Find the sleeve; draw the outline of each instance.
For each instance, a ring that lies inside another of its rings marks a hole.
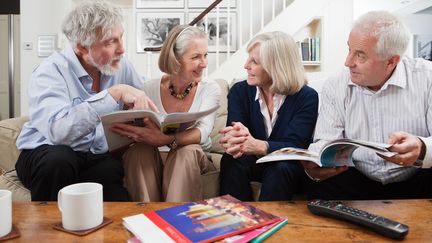
[[[106,93],[100,93],[98,97],[91,98],[90,103],[78,97],[73,98],[68,86],[80,81],[61,73],[58,68],[53,64],[44,64],[45,66],[37,69],[32,75],[28,87],[29,112],[32,125],[46,138],[53,144],[62,144],[72,146],[79,144],[90,144],[94,140],[96,128],[100,121],[98,111],[93,108],[90,104],[92,102],[108,102],[104,106],[111,106],[111,110],[118,106],[116,102]]]
[[[343,80],[340,77],[330,78],[330,79],[326,81],[323,87],[320,98],[320,108],[314,135],[313,143],[309,146],[309,150],[318,153],[322,148],[326,144],[330,141],[344,137],[344,131],[345,123],[343,103],[344,91],[338,87]]]
[[[420,137],[420,138],[424,143],[426,147],[426,151],[425,156],[423,160],[423,163],[422,168],[431,168],[432,166],[432,136],[427,137]],[[432,133],[432,85],[430,85],[429,86],[426,113],[427,130],[429,131],[429,135]],[[430,84],[432,83],[431,78],[432,80],[432,71],[429,71],[427,75],[428,75],[429,83]]]
[[[307,148],[311,142],[318,114],[318,95],[316,91],[306,86],[306,89],[300,91],[297,95],[296,102],[292,104],[288,104],[294,109],[293,113],[288,115],[292,117],[287,124],[283,119],[284,114],[278,114],[284,122],[280,127],[283,131],[275,135],[278,139],[272,139],[272,135],[268,141],[269,146],[268,153],[286,147],[290,147]]]
[[[201,98],[201,105],[199,111],[207,110],[219,105],[220,98],[221,92],[219,85],[215,82],[209,82],[203,90]],[[201,144],[205,143],[208,139],[214,126],[215,121],[216,117],[216,112],[214,112],[207,116],[200,119],[195,127],[199,129],[201,134],[200,142]]]

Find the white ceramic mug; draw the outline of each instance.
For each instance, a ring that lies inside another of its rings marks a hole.
[[[10,233],[12,228],[12,195],[11,191],[7,190],[0,190],[0,237],[2,237]]]
[[[65,229],[74,231],[81,230],[86,230],[97,226],[103,222],[103,188],[101,184],[87,182],[85,183],[78,183],[67,186],[61,189],[58,194],[58,206],[62,216],[62,224]]]

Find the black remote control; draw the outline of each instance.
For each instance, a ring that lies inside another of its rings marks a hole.
[[[368,213],[368,212],[351,207],[345,205],[338,201],[317,200],[313,200],[308,203],[308,209],[313,213],[319,215],[345,220],[358,225],[366,227],[378,233],[388,237],[396,239],[400,239],[404,238],[407,234],[409,230],[408,226],[392,220],[376,215]]]

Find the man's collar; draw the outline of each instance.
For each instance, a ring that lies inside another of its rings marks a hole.
[[[68,60],[70,67],[75,74],[80,78],[85,76],[89,76],[89,75],[83,67],[78,58],[71,45],[66,45],[68,46],[64,49],[63,53],[66,59]]]
[[[384,84],[377,92],[384,90],[390,85],[392,85],[397,86],[401,88],[405,88],[407,84],[407,75],[404,66],[404,64],[402,63],[405,58],[402,58],[398,64],[390,77]],[[356,86],[363,87],[359,85],[354,83],[350,78],[348,84],[349,85]]]
[[[405,88],[407,84],[407,76],[405,68],[405,64],[404,66],[403,61],[405,58],[401,58],[400,62],[397,65],[395,69],[390,77],[384,85],[383,85],[382,89],[388,88],[387,87],[388,85],[392,85],[397,86],[403,88]]]

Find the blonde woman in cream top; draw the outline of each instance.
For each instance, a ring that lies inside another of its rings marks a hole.
[[[136,142],[123,156],[125,170],[126,186],[134,201],[195,201],[203,199],[203,188],[201,175],[216,169],[206,152],[210,150],[211,144],[210,134],[214,124],[215,113],[199,120],[192,128],[172,134],[164,134],[150,119],[144,118],[144,127],[140,127],[123,124],[117,124],[112,130],[118,133],[130,137]],[[160,54],[159,63],[160,70],[165,73],[160,79],[156,79],[145,82],[144,88],[149,97],[163,114],[178,112],[194,112],[206,110],[219,104],[220,89],[217,83],[202,80],[202,75],[207,65],[207,54],[208,46],[206,34],[200,28],[184,25],[173,27],[165,41]],[[166,145],[171,149],[167,152],[159,152],[158,147]]]
[[[196,93],[194,97],[191,105],[188,112],[196,112],[209,109],[217,105],[219,102],[220,91],[219,86],[216,82],[205,80],[203,80],[197,84]],[[198,121],[198,122],[194,127],[200,130],[201,136],[199,144],[200,144],[204,151],[210,151],[211,147],[211,141],[210,134],[213,128],[214,123],[216,115],[216,113],[212,113],[214,114],[209,115]],[[159,109],[161,114],[166,114],[170,113],[165,110],[162,102],[160,90],[161,88],[161,83],[163,83],[163,78],[167,78],[169,76],[167,75],[159,79],[154,79],[144,82],[144,89],[147,95],[154,103]]]

